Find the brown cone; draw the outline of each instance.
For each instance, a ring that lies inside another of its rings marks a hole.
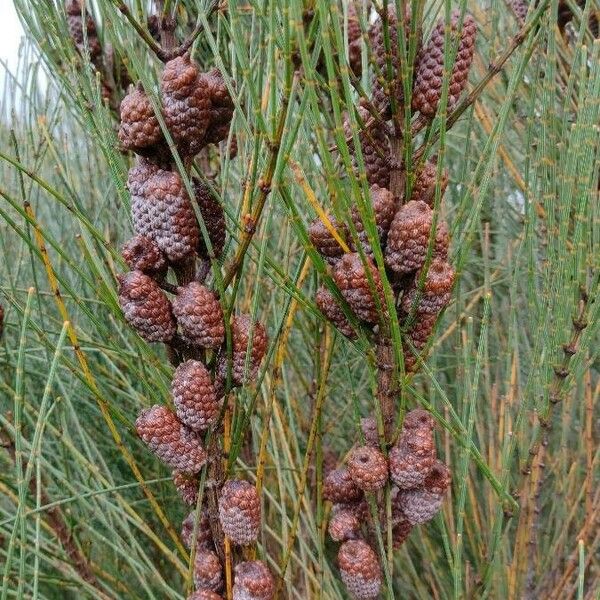
[[[520,25],[524,24],[529,7],[529,0],[510,0],[509,4],[514,13],[517,20]]]
[[[403,343],[404,363],[406,373],[413,373],[418,369],[419,365],[417,358],[426,346],[434,328],[437,319],[437,315],[423,314],[416,314],[413,322],[410,328],[405,334],[405,339]],[[414,352],[406,341],[409,340],[414,348]]]
[[[86,51],[85,40],[85,35],[87,35],[87,43],[91,61],[96,63],[102,53],[102,48],[97,33],[95,22],[87,10],[83,10],[83,20],[82,17],[82,6],[79,0],[70,0],[66,3],[67,21],[69,34],[81,55]]]
[[[330,291],[325,287],[321,285],[316,294],[316,303],[319,309],[332,324],[344,335],[350,339],[356,339],[357,335],[352,326],[346,317],[340,305]]]
[[[434,159],[425,162],[417,176],[412,190],[411,201],[424,201],[429,207],[434,207],[436,185],[437,165]],[[440,197],[443,197],[448,183],[448,174],[446,169],[443,169],[440,185]]]
[[[132,270],[138,270],[156,279],[162,279],[166,273],[167,269],[167,263],[159,247],[153,240],[142,235],[136,235],[123,245],[121,252],[123,257],[128,267]]]
[[[317,250],[330,264],[334,264],[344,253],[342,248],[338,242],[333,236],[330,231],[320,219],[316,218],[309,227],[308,231],[310,240]],[[328,215],[329,220],[334,228],[343,240],[346,236],[346,228],[344,224],[338,224],[335,217]]]
[[[217,143],[225,139],[228,134],[234,110],[234,105],[221,73],[218,69],[213,69],[202,76],[206,81],[211,102],[210,122],[205,135],[206,143]]]
[[[233,590],[233,600],[272,600],[275,593],[275,582],[269,569],[263,561],[258,560],[239,563],[235,568],[235,574]]]
[[[361,428],[363,435],[365,439],[365,444],[376,447],[376,448],[380,446],[380,440],[378,430],[377,420],[373,417],[367,417],[361,419]]]
[[[347,468],[343,467],[334,470],[325,477],[323,487],[323,498],[334,503],[349,503],[360,500],[363,496],[363,493],[350,476]]]
[[[361,44],[362,32],[360,26],[360,22],[357,10],[357,5],[355,0],[354,0],[348,4],[348,57],[350,69],[358,77],[360,77],[362,72],[362,67]]]
[[[214,546],[209,514],[206,510],[201,510],[200,519],[197,526],[196,541],[196,549],[213,550]],[[182,523],[181,536],[183,542],[186,548],[191,549],[195,524],[196,515],[195,511],[191,511]]]
[[[348,540],[341,545],[338,555],[338,562],[343,582],[351,596],[357,600],[371,600],[378,597],[381,585],[381,575],[379,563],[376,554],[367,543],[362,540]]]
[[[156,154],[157,146],[164,144],[163,135],[152,105],[146,93],[141,88],[137,87],[125,96],[121,102],[120,111],[121,119],[118,134],[119,140],[124,149],[133,151],[141,155],[151,156]]]
[[[260,529],[261,515],[260,499],[255,487],[247,481],[239,480],[228,480],[222,488],[219,500],[219,519],[224,533],[235,545],[247,545],[256,541]]]
[[[433,31],[427,45],[421,49],[416,61],[415,80],[412,98],[412,106],[415,111],[420,111],[423,115],[431,118],[435,115],[441,97],[443,82],[444,54],[444,38],[445,24],[444,20],[440,19]],[[466,14],[463,21],[462,29],[457,53],[450,77],[447,106],[450,110],[457,102],[467,83],[470,67],[473,59],[477,29],[476,22],[470,14]],[[459,11],[453,11],[450,24],[451,30],[449,41],[455,44],[456,37],[459,27]]]
[[[198,437],[178,421],[176,415],[164,406],[154,405],[153,407],[142,411],[136,421],[137,433],[155,455],[170,467],[188,473],[197,473],[207,461],[207,455]]]
[[[196,588],[209,590],[215,592],[219,592],[223,586],[223,571],[221,563],[216,553],[210,550],[201,549],[197,549],[194,564],[193,577]]]
[[[172,381],[171,390],[176,413],[180,421],[194,431],[205,431],[213,424],[219,415],[220,407],[212,382],[210,374],[202,362],[194,360],[187,360],[179,365],[176,370]]]
[[[357,316],[361,319],[370,323],[378,323],[380,311],[385,314],[386,308],[382,282],[378,271],[373,262],[368,256],[366,257],[367,267],[371,275],[371,281],[358,253],[347,253],[339,260],[335,267],[333,277],[344,298]],[[374,298],[371,287],[373,285],[377,298],[377,302]]]
[[[347,509],[343,509],[332,514],[328,527],[328,532],[331,538],[335,542],[343,542],[350,539],[354,539],[358,536],[360,529],[360,522],[355,513]]]
[[[381,451],[372,446],[362,446],[354,449],[351,453],[348,459],[348,471],[352,479],[359,488],[367,492],[374,492],[381,488],[386,484],[388,476],[388,466],[386,458]]]
[[[171,304],[165,294],[154,280],[140,271],[135,270],[119,277],[119,303],[126,320],[142,338],[149,342],[170,342],[175,334],[175,323],[172,312]]]
[[[182,331],[183,337],[192,344],[204,348],[216,349],[224,342],[225,330],[222,309],[214,293],[200,283],[194,281],[185,286],[178,288],[178,293],[173,302],[173,312]]]
[[[210,590],[197,590],[191,594],[186,600],[223,600],[222,596]]]
[[[407,315],[415,305],[417,312],[423,314],[437,315],[450,301],[452,288],[454,283],[455,272],[451,265],[443,258],[434,257],[431,262],[427,270],[422,289],[419,288],[419,280],[421,276],[421,271],[416,273],[413,283],[402,298],[402,309]]]
[[[173,482],[183,502],[189,506],[195,506],[197,502],[199,486],[200,484],[198,479],[195,475],[191,475],[180,471],[173,471]]]
[[[209,188],[199,180],[195,179],[194,186],[195,198],[203,218],[205,226],[207,230],[214,254],[217,259],[221,256],[226,242],[226,226],[224,209],[218,201],[212,194]],[[208,249],[201,234],[200,237],[199,254],[204,258],[208,258],[209,254]]]

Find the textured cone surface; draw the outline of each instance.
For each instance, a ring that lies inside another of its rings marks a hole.
[[[206,143],[204,138],[211,121],[212,106],[208,82],[201,75],[196,65],[192,63],[188,54],[168,62],[165,66],[161,81],[161,88],[163,99],[163,110],[166,124],[183,155],[196,155]]]
[[[224,342],[225,330],[222,309],[214,293],[198,282],[192,282],[179,289],[176,297],[173,301],[173,311],[185,339],[198,347],[216,349]]]
[[[342,542],[347,540],[356,538],[358,536],[360,529],[360,522],[356,514],[352,510],[344,509],[338,511],[332,515],[328,527],[328,532],[332,540],[336,542]]]
[[[187,600],[223,600],[222,596],[210,590],[197,590],[189,596]]]
[[[137,235],[125,243],[121,251],[123,258],[128,266],[132,270],[138,270],[151,276],[161,277],[166,274],[167,264],[165,259],[157,244],[151,239],[142,235]]]
[[[360,500],[363,496],[362,492],[350,476],[347,468],[343,467],[335,469],[325,477],[323,485],[323,497],[328,500],[334,503],[349,503]]]
[[[320,254],[332,264],[344,254],[343,250],[336,239],[333,236],[330,231],[320,219],[316,218],[309,227],[308,231],[310,240]],[[346,235],[346,227],[342,224],[338,224],[334,217],[328,215],[329,220],[334,229],[338,232],[339,236],[344,239]]]
[[[427,117],[433,117],[436,113],[442,92],[444,59],[444,37],[445,23],[442,18],[437,24],[432,33],[428,44],[422,48],[417,57],[415,72],[415,82],[412,99],[412,106],[415,111],[419,111]],[[448,109],[452,108],[457,102],[467,83],[470,67],[473,59],[477,29],[476,22],[470,14],[465,14],[457,53],[450,77],[448,92]],[[451,17],[451,34],[449,39],[454,45],[459,26],[459,14],[456,10]]]
[[[321,285],[316,294],[316,303],[319,309],[332,324],[344,335],[350,339],[356,339],[357,335],[352,326],[346,317],[340,305],[330,291],[325,287]]]
[[[260,500],[256,488],[247,481],[239,480],[228,480],[223,486],[219,500],[219,518],[224,534],[236,545],[247,545],[256,541],[260,527],[261,513]]]
[[[370,191],[370,198],[373,209],[376,227],[381,246],[385,247],[388,232],[397,209],[396,202],[391,191],[376,184],[371,186]],[[351,213],[352,220],[356,229],[359,240],[366,254],[372,256],[373,252],[361,218],[358,209],[354,207]]]
[[[201,512],[196,538],[196,549],[213,550],[214,546],[209,516],[207,511],[203,510]],[[192,549],[193,536],[196,513],[192,510],[182,523],[181,534],[182,541],[187,548]]]
[[[178,366],[175,372],[172,383],[171,390],[176,413],[181,422],[194,431],[203,431],[209,428],[215,421],[219,414],[219,403],[212,382],[210,374],[202,362],[194,360],[188,360]]]
[[[239,386],[243,385],[256,379],[261,362],[266,352],[268,344],[268,337],[264,326],[258,321],[253,323],[248,315],[237,315],[232,322],[232,368],[231,372],[233,384]],[[226,380],[227,372],[227,356],[222,356],[219,366],[220,376]],[[248,349],[249,343],[252,347],[248,363],[248,370],[245,377]],[[252,340],[249,339],[252,332]]]
[[[378,429],[377,420],[373,417],[367,417],[361,419],[361,428],[363,435],[365,439],[365,444],[376,447],[379,447],[380,443]]]
[[[392,540],[393,548],[396,550],[402,546],[409,536],[412,530],[412,525],[406,518],[399,523],[392,528]]]
[[[66,3],[67,23],[69,34],[81,54],[85,51],[85,41],[84,30],[87,37],[87,42],[91,60],[94,62],[99,58],[102,53],[102,48],[98,38],[95,23],[90,14],[85,9],[82,14],[82,4],[77,0],[71,0]]]
[[[188,473],[197,473],[207,461],[207,455],[196,435],[179,422],[175,414],[164,406],[156,405],[151,408],[143,410],[136,421],[136,429],[139,436],[148,446],[153,453],[167,465],[174,469]]]
[[[370,323],[377,323],[379,319],[378,302],[380,311],[385,311],[385,302],[382,283],[379,273],[372,260],[368,256],[366,263],[371,274],[373,287],[379,302],[374,299],[368,275],[359,253],[347,253],[336,264],[333,275],[335,282],[348,304],[359,318]]]
[[[126,320],[142,338],[149,342],[169,342],[175,334],[175,324],[170,303],[165,294],[154,280],[140,271],[131,271],[119,278],[119,303]]]
[[[451,483],[451,477],[450,470],[443,462],[436,460],[434,466],[421,487],[413,490],[407,490],[402,492],[401,497],[402,509],[407,519],[411,524],[416,525],[424,523],[432,519],[440,509],[443,502],[444,495]]]
[[[332,514],[335,514],[340,511],[348,511],[355,515],[361,523],[369,520],[371,516],[369,505],[364,496],[359,500],[346,503],[337,503],[332,506]]]
[[[207,129],[205,138],[207,143],[218,143],[227,137],[229,130],[234,110],[234,105],[222,75],[218,69],[213,69],[202,76],[206,82],[211,102],[211,109],[210,124]]]
[[[436,162],[431,160],[425,162],[417,176],[412,190],[411,197],[411,201],[424,201],[429,207],[434,207],[436,183],[437,167]],[[443,197],[448,183],[448,172],[443,168],[440,186],[440,197]]]
[[[120,110],[121,120],[118,135],[120,142],[125,149],[141,154],[154,153],[154,147],[164,141],[161,129],[150,100],[144,91],[136,88],[124,97],[121,103]]]
[[[411,343],[418,355],[426,346],[431,336],[437,319],[437,315],[423,314],[416,314],[415,320],[410,329],[405,335]],[[417,358],[408,344],[403,343],[404,361],[405,370],[410,373],[416,371],[419,365],[418,364]]]
[[[215,257],[219,258],[223,251],[226,240],[226,227],[224,210],[220,203],[214,198],[210,190],[205,184],[198,180],[194,180],[194,188],[195,198],[203,218],[209,237]],[[199,252],[201,256],[208,258],[209,254],[202,235],[200,235],[200,243]]]
[[[145,158],[138,157],[135,166],[129,170],[128,175],[127,187],[132,197],[132,203],[134,202],[136,197],[144,196],[146,184],[152,176],[159,172],[160,168],[158,165]],[[137,232],[142,234],[145,232]]]
[[[370,600],[378,597],[381,584],[381,578],[380,567],[375,553],[367,543],[362,540],[348,540],[341,545],[338,555],[338,561],[342,579],[350,595],[357,600]]]
[[[510,0],[510,6],[514,13],[517,20],[520,25],[524,24],[528,12],[529,4],[529,0]]]
[[[449,303],[455,276],[455,271],[444,258],[434,257],[429,266],[422,289],[419,291],[419,282],[421,275],[420,270],[416,275],[413,283],[402,299],[402,308],[405,313],[409,314],[413,306],[416,306],[416,311],[421,314],[425,314],[436,315]]]
[[[173,482],[183,502],[189,506],[195,506],[197,502],[198,497],[199,481],[197,477],[180,471],[173,471]]]
[[[275,582],[270,571],[264,562],[259,560],[253,561],[242,562],[235,567],[235,573],[233,591],[233,600],[272,600],[275,594]]]
[[[350,67],[352,71],[357,77],[361,77],[362,69],[361,40],[362,33],[357,9],[356,1],[353,1],[348,4],[348,58]]]
[[[211,550],[198,549],[195,557],[193,575],[195,587],[208,590],[215,592],[219,592],[223,586],[223,572],[221,563],[217,555]]]
[[[436,458],[436,452],[433,434],[433,418],[425,411],[419,409],[406,413],[401,434],[398,444],[390,450],[389,457],[390,477],[399,488],[406,489],[414,488],[422,485],[425,479],[430,473]]]
[[[372,446],[363,446],[355,449],[351,452],[348,461],[348,471],[352,479],[360,489],[369,492],[373,492],[383,487],[387,481],[388,475],[388,466],[386,458],[381,451]]]
[[[390,226],[385,253],[385,262],[390,269],[399,274],[410,273],[420,268],[426,260],[433,215],[431,209],[427,204],[421,201],[410,201],[398,210]]]

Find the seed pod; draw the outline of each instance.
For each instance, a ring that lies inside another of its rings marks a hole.
[[[378,597],[381,585],[381,573],[376,554],[364,540],[349,540],[342,544],[338,553],[338,561],[342,579],[350,595],[357,600],[371,600]]]
[[[189,596],[187,600],[223,600],[222,596],[210,590],[197,590]]]
[[[169,467],[188,473],[197,473],[207,461],[207,455],[201,444],[200,440],[194,433],[179,422],[175,414],[164,406],[154,405],[153,407],[142,411],[136,421],[136,429],[139,436],[148,446],[153,453]]]
[[[168,267],[165,259],[157,244],[153,240],[142,235],[136,235],[123,245],[121,251],[122,255],[128,267],[132,270],[138,270],[150,276],[159,280],[165,276]]]
[[[233,600],[272,600],[275,593],[275,583],[271,572],[263,561],[258,560],[239,563],[235,568],[235,576],[233,590]]]
[[[247,481],[239,480],[228,480],[222,488],[219,500],[219,519],[224,533],[235,545],[247,545],[256,541],[260,529],[261,511],[260,500],[256,488]]]
[[[211,103],[210,123],[205,135],[206,143],[217,143],[226,138],[228,134],[234,110],[234,105],[221,73],[218,69],[213,69],[202,76],[206,82]]]
[[[388,476],[388,466],[386,458],[381,451],[372,446],[362,446],[354,449],[351,453],[348,459],[348,471],[352,479],[359,488],[367,492],[374,492],[382,487],[386,484]]]
[[[178,366],[174,375],[171,388],[176,413],[181,422],[194,431],[205,431],[214,423],[219,414],[219,405],[210,374],[202,362],[194,360],[187,360]]]
[[[87,36],[87,48],[89,51],[91,61],[96,64],[102,53],[102,48],[97,33],[95,22],[87,10],[82,10],[82,6],[80,0],[70,0],[66,3],[67,23],[69,34],[81,55],[86,51],[85,36]]]
[[[333,470],[330,474],[325,477],[323,485],[323,498],[334,503],[349,503],[360,500],[363,496],[362,492],[350,476],[347,468],[344,467]]]
[[[389,457],[390,477],[400,489],[410,489],[422,485],[426,477],[430,472],[435,462],[436,454],[433,433],[433,420],[430,414],[423,410],[417,409],[410,412],[405,416],[402,432],[397,445],[390,450]]]
[[[437,315],[425,314],[416,314],[415,319],[410,329],[406,332],[403,344],[404,362],[405,371],[412,374],[419,367],[417,357],[427,345],[437,320]],[[406,341],[408,339],[414,348],[414,352]]]
[[[206,510],[202,510],[198,524],[196,536],[196,549],[210,550],[214,549],[214,544],[213,540],[209,514]],[[195,511],[191,511],[182,523],[181,536],[183,542],[186,547],[190,549],[192,548],[193,537],[196,515]]]
[[[211,121],[212,106],[209,86],[207,80],[201,76],[197,66],[191,61],[189,53],[169,61],[164,68],[161,81],[161,90],[163,98],[163,109],[166,125],[177,144],[180,152],[185,156],[192,156],[198,153],[206,143],[204,138]]]
[[[155,281],[140,271],[134,270],[118,277],[119,285],[119,303],[126,320],[142,338],[149,342],[170,342],[175,334],[176,329],[171,307],[171,303]]]
[[[196,476],[175,470],[173,473],[173,482],[183,502],[189,506],[195,506],[198,498],[199,481]]]
[[[354,512],[348,509],[344,509],[338,511],[332,515],[328,527],[328,532],[331,538],[335,542],[343,542],[350,539],[354,539],[358,536],[360,529],[360,521]]]
[[[221,256],[226,242],[226,227],[224,210],[220,203],[213,196],[210,190],[204,183],[197,179],[194,179],[194,188],[195,198],[203,218],[205,226],[207,230],[214,254],[217,259]],[[202,235],[200,236],[199,254],[206,259],[210,256]]]
[[[231,371],[232,383],[237,386],[245,385],[257,377],[260,364],[266,352],[268,344],[268,339],[266,331],[263,325],[257,321],[253,323],[248,315],[239,315],[234,317],[231,325],[232,337],[232,364]],[[227,376],[227,357],[224,353],[220,359],[218,366],[219,375],[225,381]],[[246,365],[249,341],[252,349],[248,362],[248,369],[246,374]]]
[[[151,156],[155,154],[159,145],[164,144],[164,137],[150,100],[142,88],[138,86],[121,100],[120,113],[121,119],[118,134],[119,140],[124,149],[133,151],[140,155]]]
[[[362,72],[362,65],[361,44],[362,32],[360,26],[360,22],[357,10],[356,2],[353,1],[348,4],[348,59],[350,68],[357,77],[360,77]]]
[[[358,253],[347,253],[336,264],[333,275],[335,282],[348,304],[359,318],[370,323],[378,323],[380,311],[384,313],[386,309],[383,287],[379,273],[372,260],[367,256],[366,261],[371,277],[370,279]],[[376,302],[372,292],[372,285],[377,298]]]
[[[410,534],[412,530],[412,526],[408,519],[404,519],[392,528],[392,544],[394,549],[397,550],[402,546]]]
[[[361,428],[363,435],[365,439],[365,444],[370,446],[379,447],[380,443],[377,420],[373,417],[367,417],[361,419]]]
[[[194,281],[178,289],[178,293],[173,302],[173,312],[182,331],[183,337],[192,344],[204,348],[217,348],[224,342],[225,330],[222,309],[214,293],[200,283]]]
[[[364,496],[362,496],[359,500],[351,502],[333,504],[332,509],[332,515],[342,511],[348,511],[355,515],[361,523],[365,522],[371,519],[371,513],[369,505]]]
[[[447,261],[441,258],[434,257],[430,264],[426,274],[422,289],[419,289],[419,280],[421,276],[421,270],[416,274],[413,283],[402,298],[402,309],[406,314],[410,313],[412,308],[416,305],[416,311],[422,314],[427,314],[436,315],[449,303],[455,275],[455,271]]]
[[[407,519],[411,524],[416,525],[424,523],[432,519],[439,510],[442,504],[444,495],[451,483],[451,474],[449,469],[443,462],[436,460],[434,466],[421,487],[411,490],[406,490],[401,493],[401,500],[403,511]]]
[[[325,259],[329,264],[335,264],[344,252],[338,241],[334,237],[330,231],[320,219],[316,218],[309,227],[308,231],[310,240],[317,250]],[[346,228],[344,224],[338,224],[334,216],[328,216],[330,223],[343,240],[346,235]]]
[[[416,59],[415,80],[412,98],[412,108],[416,111],[420,111],[422,115],[432,118],[437,111],[442,92],[444,73],[444,33],[446,25],[444,20],[440,19],[433,31],[427,45],[421,49]],[[450,110],[457,102],[467,83],[470,67],[473,59],[477,29],[476,23],[472,15],[466,14],[463,21],[457,53],[450,77],[447,106]],[[451,34],[448,39],[452,44],[456,44],[456,37],[458,32],[460,11],[453,11],[450,24]]]
[[[425,162],[423,166],[417,175],[413,186],[410,201],[424,201],[428,206],[433,207],[435,199],[436,180],[437,170],[436,159]],[[448,174],[446,169],[443,169],[441,174],[440,191],[440,197],[443,197],[448,183]]]
[[[316,303],[318,308],[333,325],[345,336],[352,340],[358,337],[352,326],[346,317],[341,307],[331,292],[325,286],[321,286],[316,293]]]
[[[194,582],[196,588],[209,590],[215,592],[219,592],[223,586],[223,571],[221,563],[217,555],[212,550],[197,549],[195,557],[193,574]]]
[[[372,204],[377,232],[382,248],[385,247],[387,237],[389,229],[397,209],[396,202],[393,195],[390,191],[376,184],[370,187],[370,199]],[[366,254],[373,256],[373,252],[359,212],[354,206],[351,212],[351,217],[357,232],[358,238]],[[356,250],[352,242],[351,249]]]

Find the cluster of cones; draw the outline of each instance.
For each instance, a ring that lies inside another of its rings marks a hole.
[[[417,408],[405,415],[402,432],[396,445],[392,447],[387,458],[380,450],[376,427],[371,419],[364,419],[363,426],[366,444],[353,449],[349,454],[346,466],[332,471],[325,478],[323,492],[325,498],[333,503],[328,532],[333,541],[341,544],[337,555],[341,576],[351,596],[357,600],[369,600],[378,597],[381,585],[381,568],[374,548],[376,527],[386,532],[388,525],[383,487],[391,483],[391,526],[393,545],[396,550],[405,542],[413,528],[432,519],[439,510],[451,482],[451,476],[448,467],[436,457],[434,438],[434,421],[428,412]],[[377,524],[373,519],[373,515],[364,493],[372,494],[377,506]]]
[[[191,189],[200,213],[199,218],[184,180],[172,163],[170,150],[149,97],[139,85],[122,101],[119,137],[122,147],[139,155],[128,177],[135,237],[125,244],[121,252],[130,271],[119,277],[119,302],[126,320],[146,341],[167,343],[176,366],[171,385],[172,408],[158,404],[142,411],[136,422],[137,433],[158,458],[173,470],[173,481],[185,503],[195,507],[200,487],[199,472],[208,462],[222,459],[215,443],[210,444],[212,457],[204,446],[203,437],[219,432],[225,394],[228,386],[241,386],[255,380],[269,341],[264,326],[244,314],[231,318],[231,355],[226,348],[226,325],[219,299],[206,283],[209,270],[202,267],[221,256],[227,238],[223,208],[203,183],[193,179]],[[186,165],[209,143],[218,143],[228,135],[234,105],[218,70],[202,73],[187,54],[166,63],[161,78],[161,115]],[[193,599],[218,599],[223,586],[222,535],[238,546],[256,542],[260,527],[260,500],[255,487],[244,480],[214,481],[217,490],[219,522],[218,537],[203,503],[198,519],[195,509],[185,520],[182,533],[184,542],[195,550]],[[259,560],[236,564],[233,597],[246,600],[270,600],[274,592],[274,581],[266,565]],[[167,282],[170,267],[176,275],[178,285]],[[209,238],[201,236],[200,216]]]

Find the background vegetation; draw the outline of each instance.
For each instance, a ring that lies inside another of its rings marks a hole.
[[[600,205],[598,193],[600,100],[600,44],[586,27],[587,17],[600,3],[590,0],[580,9],[570,1],[576,17],[565,35],[557,27],[558,1],[539,1],[522,30],[504,1],[456,2],[433,0],[424,5],[425,33],[445,10],[467,7],[478,21],[479,35],[470,88],[487,83],[448,133],[444,113],[413,146],[425,145],[444,157],[451,176],[443,207],[453,235],[451,253],[459,274],[453,300],[438,326],[432,355],[420,375],[402,380],[401,406],[431,408],[438,422],[438,450],[455,475],[451,494],[438,518],[415,531],[400,551],[387,557],[392,577],[389,598],[597,598],[600,585],[600,459],[598,450]],[[0,452],[0,598],[184,598],[190,582],[189,558],[176,540],[184,512],[166,470],[134,435],[133,422],[140,408],[167,401],[171,370],[161,348],[147,345],[125,325],[116,301],[115,276],[123,267],[117,249],[132,233],[125,181],[130,159],[117,149],[115,110],[102,101],[100,77],[78,54],[67,35],[63,5],[47,0],[13,0],[28,33],[18,70],[7,75],[0,100],[0,297],[6,313],[0,351],[0,420],[5,451]],[[322,459],[331,451],[344,453],[358,437],[358,419],[373,411],[374,372],[363,342],[349,343],[324,322],[312,299],[325,267],[308,243],[307,226],[319,207],[353,204],[365,191],[349,167],[342,131],[343,112],[359,98],[344,65],[345,2],[322,0],[230,0],[207,18],[208,1],[167,1],[182,23],[201,23],[206,29],[193,50],[201,66],[219,66],[236,89],[235,131],[240,149],[235,161],[216,151],[198,169],[216,188],[228,213],[229,246],[224,261],[227,266],[248,235],[246,214],[258,216],[241,277],[233,285],[236,305],[268,325],[271,347],[256,384],[237,393],[232,435],[234,467],[263,486],[264,520],[260,548],[275,573],[284,576],[286,598],[345,598],[335,564],[335,549],[325,534],[327,506],[319,499]],[[152,90],[160,65],[127,17],[145,27],[147,2],[112,0],[95,0],[91,5],[105,49],[109,43],[132,77]],[[489,78],[502,58],[507,58],[499,75]]]

